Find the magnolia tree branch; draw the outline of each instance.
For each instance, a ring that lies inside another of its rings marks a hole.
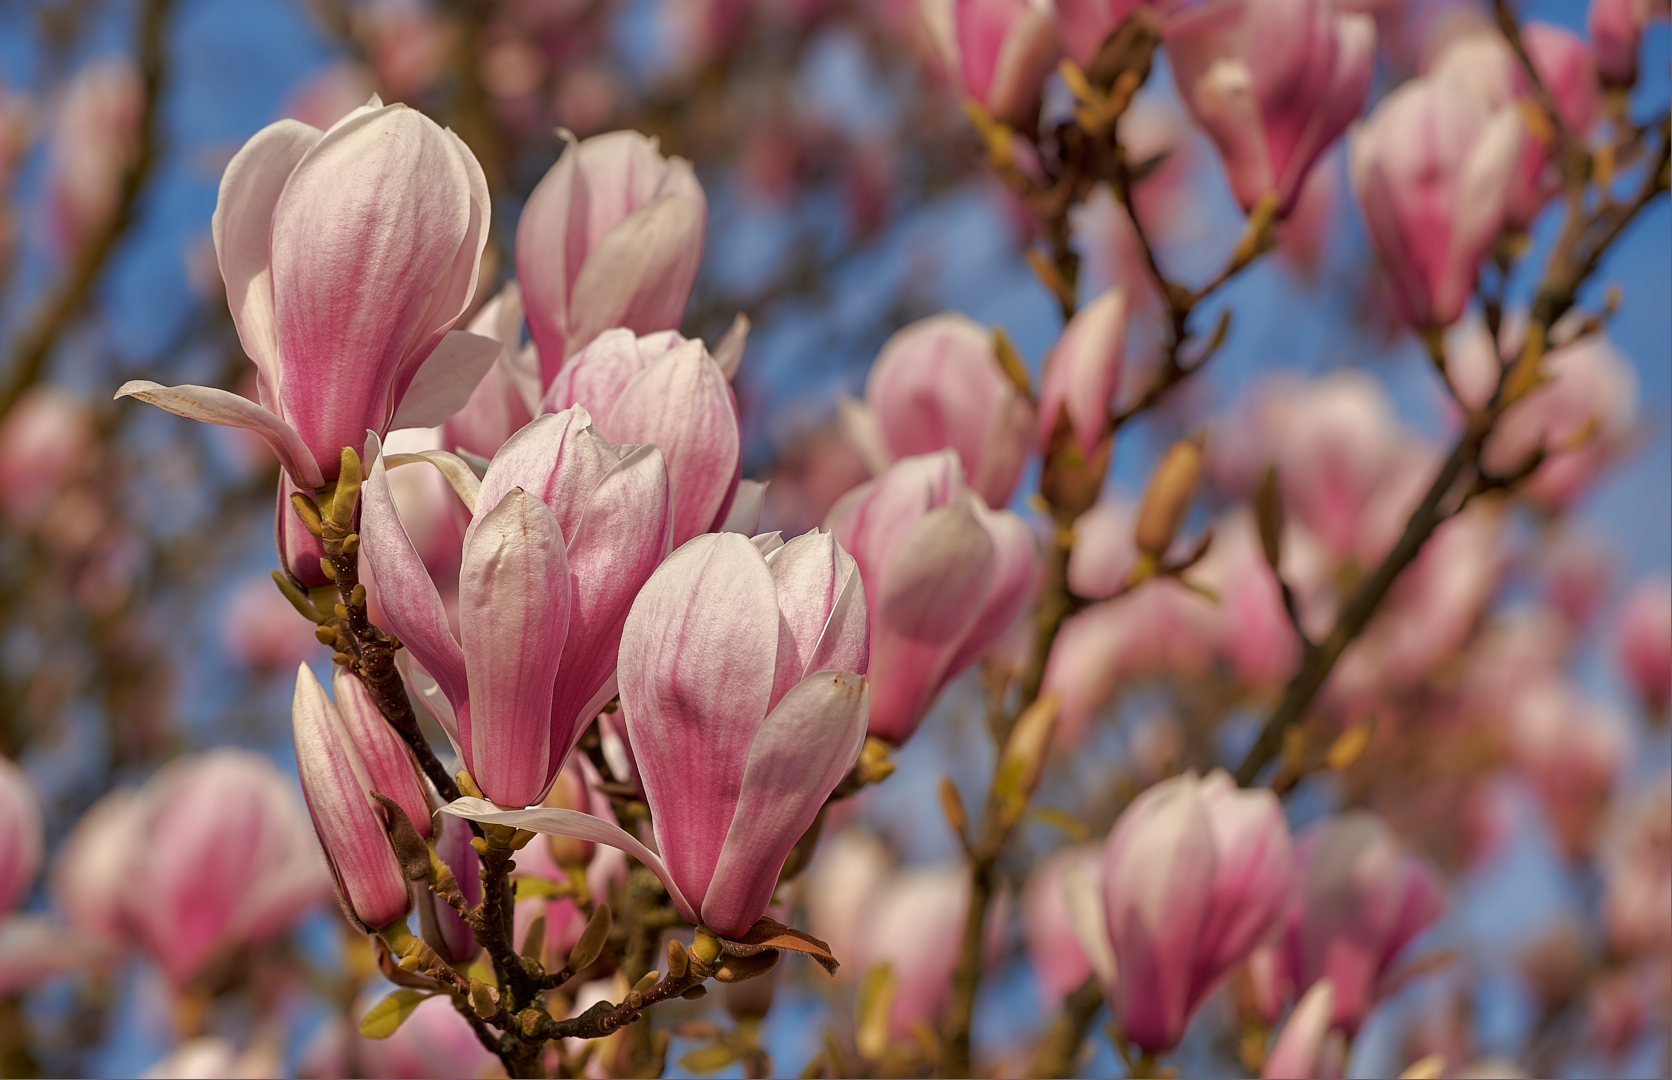
[[[1303,717],[1346,648],[1363,632],[1401,572],[1414,560],[1437,526],[1460,511],[1470,498],[1485,491],[1511,487],[1531,473],[1543,456],[1539,453],[1508,476],[1494,478],[1482,470],[1480,460],[1485,444],[1505,410],[1535,385],[1549,330],[1575,304],[1577,291],[1595,271],[1604,253],[1637,214],[1668,189],[1667,167],[1669,148],[1666,117],[1659,120],[1660,144],[1634,196],[1624,204],[1606,203],[1592,215],[1583,213],[1581,200],[1569,200],[1569,218],[1547,263],[1544,281],[1537,291],[1527,331],[1527,347],[1514,363],[1505,367],[1489,403],[1467,417],[1462,433],[1391,551],[1357,589],[1318,648],[1309,650],[1236,772],[1237,783],[1250,786],[1281,750],[1285,731]],[[1446,505],[1460,477],[1467,473],[1476,478],[1462,497]]]
[[[39,379],[59,340],[86,304],[118,245],[136,218],[138,198],[161,156],[160,100],[167,86],[168,62],[165,38],[176,0],[148,0],[140,10],[137,34],[137,52],[142,94],[136,153],[121,177],[116,203],[108,219],[85,239],[64,276],[44,297],[30,320],[13,341],[4,382],[0,384],[0,418],[7,414],[26,390]]]

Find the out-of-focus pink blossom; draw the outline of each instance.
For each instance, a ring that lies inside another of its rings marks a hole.
[[[1672,584],[1661,578],[1644,581],[1635,586],[1620,616],[1617,634],[1617,656],[1619,666],[1640,698],[1654,714],[1664,715],[1672,698]]]
[[[1126,343],[1127,303],[1124,291],[1112,288],[1078,311],[1069,321],[1044,362],[1044,374],[1040,391],[1038,443],[1043,449],[1048,443],[1060,416],[1066,416],[1080,452],[1089,455],[1111,425],[1109,409],[1120,382]]]
[[[613,695],[617,648],[631,600],[667,550],[672,513],[667,467],[655,446],[614,446],[592,427],[586,409],[576,407],[532,421],[501,448],[479,483],[459,459],[439,459],[475,501],[462,549],[459,633],[450,630],[438,591],[406,533],[391,495],[387,462],[380,454],[370,470],[362,512],[363,549],[388,623],[442,692],[432,703],[483,793],[503,805],[529,806],[543,796],[587,724]],[[522,643],[516,651],[502,648],[507,636]]]
[[[72,258],[93,235],[106,225],[116,211],[124,175],[137,153],[145,91],[138,74],[125,58],[109,58],[84,65],[70,79],[53,126],[48,151],[48,191],[54,228],[60,248]]]
[[[993,511],[967,486],[955,451],[902,458],[876,479],[852,491],[833,507],[826,523],[844,549],[851,552],[867,585],[873,651],[869,675],[871,734],[897,745],[909,738],[947,683],[1000,639],[1032,597],[1036,575],[1036,542],[1024,521],[1011,511]]]
[[[49,918],[31,914],[14,913],[0,916],[0,995],[14,995],[59,976],[83,974],[110,957],[109,942],[87,939],[74,932],[69,932]]]
[[[1101,847],[1094,843],[1065,847],[1042,861],[1030,876],[1022,894],[1022,926],[1030,963],[1048,1007],[1052,1007],[1081,985],[1093,972],[1093,965],[1081,943],[1067,894],[1065,878],[1071,871],[1093,876],[1101,872]]]
[[[643,335],[678,327],[701,259],[707,201],[687,161],[662,157],[655,139],[623,130],[579,141],[566,133],[564,153],[531,194],[518,223],[516,262],[531,336],[538,350],[542,383],[550,383],[567,360],[606,329],[619,326]]]
[[[1548,380],[1506,410],[1483,452],[1483,463],[1489,469],[1503,474],[1520,466],[1540,446],[1547,456],[1524,488],[1530,496],[1551,507],[1567,507],[1590,487],[1605,466],[1623,451],[1636,430],[1637,383],[1630,365],[1604,337],[1593,335],[1550,352],[1543,360],[1543,371]]]
[[[1300,646],[1285,610],[1280,587],[1265,559],[1253,516],[1239,511],[1215,523],[1212,543],[1205,557],[1190,574],[1188,579],[1211,590],[1218,598],[1217,648],[1239,678],[1253,685],[1267,687],[1280,686],[1290,675]]]
[[[843,401],[843,430],[875,475],[899,458],[949,449],[956,450],[972,486],[991,507],[1008,504],[1031,448],[1032,408],[1000,368],[990,331],[962,314],[946,313],[918,321],[895,333],[881,349],[867,380],[864,404]]]
[[[358,33],[366,42],[370,62],[382,84],[397,98],[412,98],[429,87],[441,71],[453,46],[452,27],[429,6],[409,0],[375,0],[355,12]]]
[[[1545,88],[1550,92],[1564,126],[1576,138],[1584,140],[1601,116],[1601,101],[1595,58],[1583,40],[1565,29],[1534,20],[1522,29],[1524,44]],[[1519,99],[1536,103],[1531,82],[1506,40],[1495,30],[1485,27],[1451,38],[1430,65],[1429,72],[1471,88],[1492,111],[1515,104]],[[1507,224],[1527,228],[1560,185],[1551,158],[1551,148],[1529,131],[1523,143],[1517,175],[1509,205]]]
[[[1665,1013],[1672,990],[1672,972],[1663,952],[1661,956],[1642,959],[1628,966],[1605,971],[1590,985],[1587,1020],[1593,1038],[1606,1054],[1616,1059],[1628,1052],[1637,1042],[1650,1023],[1657,1023]]]
[[[39,524],[69,483],[89,470],[97,451],[91,417],[86,406],[66,391],[50,386],[35,386],[25,392],[0,423],[0,509],[16,524],[27,529]]]
[[[1666,18],[1668,11],[1666,0],[1591,0],[1587,15],[1587,29],[1596,54],[1598,70],[1604,82],[1611,87],[1629,87],[1637,80],[1639,44],[1644,27],[1653,18]]]
[[[1110,1005],[1128,1039],[1151,1053],[1176,1047],[1193,1012],[1226,974],[1280,927],[1289,907],[1294,858],[1281,806],[1269,791],[1239,791],[1226,774],[1217,771],[1203,779],[1192,772],[1155,785],[1136,798],[1117,821],[1104,849],[1103,888],[1108,932],[1115,951],[1118,974]]]
[[[142,830],[146,817],[141,794],[129,789],[117,789],[97,801],[81,817],[60,850],[50,879],[54,906],[71,932],[79,939],[114,947],[133,938],[125,909],[132,886],[127,879],[128,862],[136,850],[142,850],[149,840]]]
[[[299,614],[274,585],[269,575],[246,579],[235,588],[223,609],[222,638],[229,653],[241,663],[251,668],[274,671],[288,668],[317,656],[319,647],[311,623]]]
[[[1334,1006],[1333,983],[1326,977],[1317,981],[1302,997],[1284,1024],[1264,1063],[1261,1074],[1264,1080],[1308,1080],[1315,1077],[1335,1076],[1339,1073],[1325,1068],[1326,1036],[1330,1029]]]
[[[1139,8],[1147,5],[1156,6],[1151,0],[1056,0],[1055,4],[1066,51],[1082,69],[1088,67],[1106,40],[1123,21]]]
[[[602,333],[564,365],[549,385],[542,406],[548,413],[579,405],[596,418],[603,436],[621,445],[649,444],[659,448],[667,464],[673,516],[672,547],[677,547],[693,536],[720,528],[736,494],[740,476],[741,442],[737,403],[724,371],[699,340],[685,339],[670,330],[637,337],[629,330],[616,328]]]
[[[950,992],[969,902],[968,872],[953,864],[896,868],[878,840],[857,829],[849,829],[835,837],[811,870],[804,888],[811,932],[828,942],[845,965],[839,975],[858,980],[879,964],[888,964],[896,989],[889,1011],[889,1035],[896,1039],[910,1038],[917,1024],[935,1024]]]
[[[1672,926],[1665,916],[1672,907],[1672,774],[1664,774],[1622,807],[1603,844],[1601,861],[1604,878],[1603,920],[1611,946],[1624,954],[1664,955],[1672,938]]]
[[[1171,580],[1154,580],[1125,596],[1093,606],[1065,620],[1050,655],[1042,688],[1062,696],[1055,738],[1070,746],[1123,680],[1162,673],[1192,674],[1204,671],[1212,658],[1217,628],[1216,611],[1206,599]]]
[[[543,807],[504,812],[480,799],[461,799],[446,810],[461,816],[617,846],[659,874],[679,914],[724,936],[744,935],[766,910],[784,862],[860,752],[866,725],[868,641],[865,595],[855,562],[828,533],[811,532],[784,544],[767,535],[758,543],[733,532],[696,537],[667,558],[638,594],[621,637],[620,705],[658,842],[665,856],[658,856],[618,827],[577,811]]]
[[[232,1042],[219,1036],[200,1036],[183,1041],[143,1073],[145,1080],[263,1080],[280,1076],[282,1072],[282,1054],[275,1040],[259,1038],[241,1054]]]
[[[482,1046],[469,1022],[455,1009],[449,997],[443,993],[420,1002],[395,1032],[386,1039],[371,1039],[361,1036],[339,1020],[325,1023],[302,1051],[297,1067],[299,1076],[330,1077],[346,1075],[352,1061],[356,1075],[373,1078],[448,1078],[496,1075],[499,1060]],[[370,1011],[385,991],[370,988],[355,1005],[354,1013],[357,1018]]]
[[[1404,318],[1417,327],[1447,326],[1460,316],[1474,288],[1479,264],[1508,215],[1525,133],[1515,107],[1492,109],[1463,84],[1451,79],[1430,76],[1409,81],[1385,96],[1349,142],[1349,161],[1354,187],[1371,236]]]
[[[22,769],[6,758],[0,756],[0,918],[29,894],[42,861],[44,841],[44,826],[39,798],[32,784]]]
[[[1185,6],[1166,23],[1167,50],[1181,98],[1218,147],[1235,197],[1246,212],[1265,194],[1275,196],[1280,217],[1292,210],[1312,165],[1359,114],[1369,88],[1374,63],[1375,26],[1369,17],[1344,10],[1331,0],[1268,0],[1242,4]]]
[[[1582,527],[1569,525],[1544,552],[1539,567],[1547,600],[1572,626],[1583,628],[1588,624],[1610,588],[1617,556],[1603,537]]]
[[[143,788],[133,811],[137,816],[131,847],[113,854],[123,858],[124,917],[133,926],[144,949],[176,985],[183,985],[217,950],[229,944],[259,941],[283,930],[329,891],[329,879],[302,805],[289,784],[265,758],[242,750],[217,749],[195,757],[176,759],[157,773]]]
[[[1381,820],[1368,812],[1355,811],[1314,824],[1296,843],[1296,856],[1301,869],[1300,901],[1293,914],[1284,940],[1285,963],[1297,989],[1303,992],[1326,976],[1332,982],[1335,996],[1332,1025],[1354,1034],[1377,1000],[1379,980],[1408,943],[1441,916],[1444,901],[1438,879],[1422,860],[1401,851]]]
[[[831,508],[841,496],[872,477],[869,468],[836,423],[828,423],[788,442],[782,449],[764,495],[763,528],[781,530],[788,535],[796,535],[823,522]]]
[[[500,350],[498,342],[451,329],[473,299],[489,222],[488,192],[482,170],[463,141],[415,110],[373,99],[325,131],[284,119],[258,132],[232,159],[223,176],[214,219],[214,237],[232,314],[243,346],[258,371],[259,404],[215,388],[130,381],[118,391],[194,419],[253,430],[270,444],[294,485],[313,490],[336,476],[343,448],[363,446],[367,430],[435,426],[462,406]],[[325,583],[317,573],[306,584]]]
[[[1073,523],[1074,543],[1070,553],[1067,573],[1069,586],[1075,595],[1092,599],[1107,599],[1120,590],[1139,558],[1134,538],[1136,508],[1124,498],[1105,496]]]
[[[955,0],[955,33],[964,94],[982,104],[995,118],[1025,129],[1032,127],[1037,117],[1042,85],[1057,63],[1063,46],[1052,5],[1028,0]]]

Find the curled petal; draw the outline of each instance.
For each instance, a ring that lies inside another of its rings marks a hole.
[[[438,426],[465,406],[473,392],[500,355],[500,343],[488,337],[462,331],[449,331],[417,370],[389,424],[391,429]]]
[[[299,487],[310,490],[323,487],[325,479],[313,453],[294,428],[274,413],[236,394],[215,388],[187,385],[170,387],[144,380],[133,380],[124,384],[114,397],[134,397],[184,417],[220,425],[245,428],[259,435],[275,452],[281,465]]]

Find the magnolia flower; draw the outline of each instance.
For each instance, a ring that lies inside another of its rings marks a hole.
[[[97,460],[98,449],[91,412],[84,403],[60,388],[37,385],[22,394],[0,422],[0,508],[13,523],[28,529],[41,523],[68,486],[87,473]]]
[[[1523,43],[1544,87],[1550,93],[1563,124],[1573,137],[1583,140],[1599,120],[1602,110],[1595,57],[1583,40],[1566,29],[1533,20],[1522,28]],[[1437,55],[1428,72],[1471,88],[1491,111],[1515,105],[1518,100],[1535,101],[1531,80],[1506,40],[1494,30],[1484,29],[1452,38]],[[1559,187],[1560,179],[1551,161],[1551,146],[1529,132],[1522,144],[1520,161],[1509,204],[1507,223],[1518,228],[1528,227]]]
[[[106,226],[117,209],[124,175],[138,153],[145,91],[139,74],[126,58],[112,58],[86,64],[70,78],[56,117],[48,149],[48,195],[56,238],[67,256],[75,256],[96,232]]]
[[[655,445],[666,459],[674,519],[672,544],[675,548],[695,535],[721,528],[737,496],[740,474],[741,440],[736,401],[721,365],[699,341],[685,339],[671,331],[637,337],[628,329],[605,331],[566,363],[549,384],[542,406],[549,413],[580,405],[598,419],[599,430],[614,443]]]
[[[876,479],[849,492],[831,510],[826,523],[844,549],[851,551],[869,588],[871,635],[875,646],[869,676],[872,689],[871,734],[897,745],[907,740],[934,703],[942,688],[999,640],[1031,598],[1035,580],[1036,544],[1024,521],[1009,511],[993,511],[967,486],[955,451],[902,458]]]
[[[41,864],[44,844],[44,826],[39,798],[26,774],[10,760],[0,756],[0,918],[28,895]]]
[[[292,787],[267,759],[246,751],[223,748],[169,763],[147,783],[126,812],[133,815],[124,847],[93,845],[82,853],[116,860],[117,865],[103,868],[105,879],[118,891],[122,920],[176,986],[183,985],[217,950],[227,945],[260,940],[284,930],[317,900],[329,893],[329,881],[301,804]],[[98,877],[97,867],[73,876]]]
[[[702,254],[707,201],[687,161],[662,157],[656,140],[631,131],[612,132],[577,142],[572,134],[563,130],[564,153],[531,193],[519,220],[516,249],[517,276],[523,292],[530,334],[538,351],[542,384],[549,384],[568,358],[606,329],[620,326],[641,335],[676,328],[681,321]]]
[[[953,18],[959,69],[965,94],[981,103],[995,118],[1022,127],[1031,128],[1037,116],[1043,82],[1056,65],[1062,49],[1057,23],[1049,4],[1018,0],[957,0]]]
[[[1110,425],[1109,407],[1120,382],[1126,342],[1127,303],[1124,289],[1110,289],[1074,314],[1045,360],[1038,416],[1038,446],[1046,449],[1060,417],[1065,415],[1081,453],[1090,455]]]
[[[990,331],[961,313],[946,313],[917,321],[890,336],[873,364],[867,380],[864,403],[842,399],[842,429],[874,476],[899,458],[946,449],[956,450],[973,487],[991,507],[1008,504],[1027,460],[1032,408],[1001,368]]]
[[[1282,1027],[1264,1063],[1261,1075],[1265,1080],[1338,1076],[1341,1063],[1336,1062],[1333,1069],[1326,1060],[1330,1046],[1326,1038],[1330,1030],[1334,1003],[1333,985],[1328,977],[1319,980],[1304,994]]]
[[[1436,875],[1420,860],[1399,850],[1382,821],[1369,813],[1356,811],[1317,823],[1298,840],[1295,851],[1301,870],[1300,900],[1289,923],[1284,942],[1285,963],[1298,991],[1304,992],[1326,976],[1333,986],[1334,1002],[1331,1024],[1353,1035],[1376,1000],[1378,982],[1408,942],[1439,918],[1444,903]]]
[[[432,452],[473,514],[463,539],[457,637],[450,627],[437,589],[406,533],[391,496],[386,461],[372,439],[367,455],[374,458],[362,509],[362,547],[388,624],[440,692],[428,698],[480,789],[498,804],[524,806],[540,801],[587,724],[614,694],[617,647],[630,602],[667,550],[672,514],[667,470],[655,446],[615,447],[592,427],[587,410],[577,407],[532,421],[502,446],[480,482],[458,458]]]
[[[461,409],[448,418],[443,426],[440,449],[466,452],[489,460],[507,439],[540,412],[541,385],[538,362],[532,346],[518,348],[524,313],[521,292],[513,280],[481,308],[470,324],[469,332],[499,342],[498,355]]]
[[[1664,957],[1672,938],[1672,928],[1663,916],[1672,905],[1672,774],[1662,773],[1659,779],[1648,784],[1622,805],[1610,827],[1602,848],[1600,861],[1604,879],[1603,920],[1609,942],[1618,953]]]
[[[1088,68],[1106,40],[1128,16],[1141,7],[1158,5],[1152,0],[1056,0],[1055,5],[1065,47],[1068,53],[1081,68]]]
[[[1086,951],[1069,896],[1068,878],[1075,873],[1093,881],[1101,871],[1101,847],[1093,842],[1064,848],[1047,857],[1035,868],[1023,890],[1021,906],[1024,938],[1032,970],[1048,1003],[1061,1002],[1093,973],[1093,963]]]
[[[1519,686],[1506,711],[1504,738],[1513,757],[1521,765],[1543,802],[1559,847],[1574,858],[1589,850],[1595,828],[1607,806],[1614,783],[1629,749],[1629,729],[1625,718],[1603,704],[1587,699],[1559,675],[1548,675],[1533,684]]]
[[[1587,29],[1597,56],[1597,66],[1605,83],[1612,87],[1629,87],[1636,81],[1639,61],[1638,55],[1641,36],[1646,24],[1653,18],[1666,18],[1668,11],[1666,0],[1591,0],[1587,15]]]
[[[1444,326],[1457,320],[1474,288],[1479,264],[1508,215],[1525,133],[1515,107],[1491,108],[1474,93],[1453,79],[1431,76],[1408,81],[1384,97],[1349,143],[1349,161],[1353,184],[1373,241],[1404,317],[1417,327]]]
[[[1178,1043],[1192,1014],[1220,980],[1280,927],[1289,907],[1294,860],[1281,806],[1269,790],[1242,791],[1221,771],[1202,779],[1190,772],[1149,788],[1124,811],[1106,842],[1103,869],[1105,917],[1119,975],[1109,995],[1112,1009],[1128,1039],[1151,1053],[1170,1049]]]
[[[1369,16],[1342,10],[1333,0],[1259,0],[1255,2],[1187,6],[1167,23],[1167,48],[1180,96],[1220,151],[1234,195],[1246,212],[1267,194],[1276,197],[1276,212],[1283,217],[1295,206],[1311,166],[1359,114],[1369,88],[1375,60],[1375,27]]]
[[[1617,646],[1618,663],[1633,689],[1653,713],[1664,714],[1672,697],[1672,585],[1665,578],[1640,582],[1633,589],[1619,620]]]
[[[830,534],[813,531],[779,547],[772,533],[752,540],[735,533],[705,534],[685,544],[661,565],[636,598],[621,641],[621,706],[661,855],[603,819],[556,807],[504,812],[482,800],[462,799],[445,809],[471,819],[591,840],[621,848],[659,875],[680,915],[725,937],[744,936],[766,911],[784,861],[857,758],[866,733],[868,649],[865,596],[856,566]]]

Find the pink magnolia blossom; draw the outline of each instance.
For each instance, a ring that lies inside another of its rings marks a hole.
[[[1425,862],[1401,851],[1380,819],[1366,812],[1355,811],[1317,823],[1299,838],[1295,852],[1301,872],[1300,898],[1284,938],[1285,963],[1298,991],[1304,992],[1326,976],[1332,984],[1335,998],[1331,1024],[1352,1036],[1377,1000],[1378,981],[1409,942],[1440,917],[1444,903],[1439,882]]]
[[[1653,713],[1664,714],[1672,697],[1672,584],[1663,578],[1642,581],[1634,587],[1619,619],[1617,643],[1617,662],[1633,689]]]
[[[673,553],[638,594],[621,639],[621,705],[661,856],[615,825],[575,811],[552,807],[503,812],[482,800],[462,799],[445,809],[461,816],[604,843],[621,848],[661,877],[680,915],[725,937],[745,934],[766,910],[785,859],[858,756],[866,727],[868,646],[865,595],[855,563],[829,533],[811,532],[779,546],[771,533],[754,541],[735,533],[703,534]]]
[[[117,209],[123,178],[139,150],[140,124],[145,91],[139,75],[125,58],[108,58],[85,65],[71,77],[54,122],[48,149],[48,194],[56,240],[67,255],[75,256],[93,235],[106,226]]]
[[[0,756],[0,917],[28,896],[41,865],[44,843],[44,824],[38,795],[26,774],[10,760]]]
[[[667,470],[657,448],[613,446],[592,425],[585,409],[577,407],[532,421],[502,446],[480,482],[456,457],[433,454],[473,512],[463,540],[459,593],[459,632],[454,636],[435,585],[408,537],[390,491],[387,461],[379,455],[369,474],[362,514],[363,549],[388,623],[441,692],[430,700],[481,790],[498,804],[524,806],[540,801],[590,719],[613,696],[617,646],[630,602],[667,550],[672,514]]]
[[[1508,217],[1525,131],[1515,107],[1491,108],[1463,84],[1444,77],[1430,76],[1408,81],[1383,98],[1349,143],[1349,163],[1353,184],[1373,242],[1403,316],[1416,327],[1445,326],[1457,320],[1473,292],[1479,264]]]
[[[67,930],[49,917],[22,913],[0,914],[0,995],[15,995],[56,977],[86,973],[110,957],[106,942],[86,939]]]
[[[452,872],[466,902],[473,905],[481,902],[480,860],[470,844],[473,835],[468,823],[462,818],[444,814],[438,816],[434,826],[436,854]],[[450,906],[437,897],[419,895],[420,919],[425,938],[447,962],[468,966],[478,953],[479,946],[472,929]],[[518,905],[518,914],[525,907],[533,909],[535,904]]]
[[[1041,448],[1047,445],[1060,416],[1065,414],[1081,453],[1090,455],[1110,426],[1109,409],[1120,382],[1126,342],[1127,302],[1124,290],[1110,289],[1076,312],[1045,359],[1039,406],[1038,441]]]
[[[1065,47],[1070,57],[1082,68],[1088,67],[1106,40],[1126,18],[1143,6],[1157,7],[1153,0],[1056,0],[1055,5]]]
[[[1073,872],[1091,876],[1101,873],[1101,848],[1093,842],[1063,848],[1045,859],[1035,868],[1022,892],[1021,906],[1023,934],[1032,970],[1048,1006],[1054,1007],[1082,984],[1093,972],[1093,963],[1082,944],[1069,897],[1066,878]]]
[[[1028,0],[955,0],[954,29],[963,93],[981,103],[996,118],[1019,127],[1032,128],[1037,116],[1042,85],[1061,55],[1062,43],[1052,6]]]
[[[1345,11],[1331,0],[1263,0],[1245,3],[1184,5],[1166,24],[1167,48],[1181,97],[1220,150],[1234,195],[1246,212],[1264,195],[1275,195],[1280,217],[1293,208],[1312,165],[1359,114],[1369,88],[1375,57],[1375,26],[1368,16]]]
[[[1009,503],[1029,454],[1032,406],[1004,374],[995,352],[991,331],[960,313],[947,313],[919,320],[890,336],[873,364],[867,381],[864,404],[843,400],[842,422],[845,433],[875,476],[899,458],[946,449],[956,450],[973,487],[991,507]]]
[[[1652,18],[1666,18],[1668,11],[1666,0],[1591,0],[1587,14],[1587,29],[1596,53],[1598,70],[1604,82],[1611,87],[1628,87],[1635,83],[1638,72],[1640,38],[1645,27]]]
[[[1599,120],[1602,110],[1595,58],[1583,40],[1565,29],[1534,20],[1522,29],[1524,44],[1541,81],[1552,96],[1564,126],[1576,138],[1583,140]],[[1429,67],[1429,72],[1471,88],[1492,111],[1515,104],[1519,100],[1536,101],[1531,82],[1508,43],[1497,31],[1484,28],[1450,39]],[[1525,229],[1559,188],[1560,178],[1552,162],[1551,147],[1529,133],[1525,137],[1507,215],[1508,224]]]
[[[240,582],[227,601],[222,621],[222,638],[229,653],[247,667],[263,670],[281,670],[315,657],[320,647],[313,632],[314,625],[299,614],[266,574]]]
[[[1117,820],[1105,846],[1103,877],[1105,915],[1119,970],[1110,1005],[1128,1039],[1149,1052],[1176,1047],[1193,1012],[1226,974],[1280,927],[1289,907],[1294,857],[1281,806],[1269,791],[1240,791],[1224,773],[1217,771],[1204,779],[1191,772],[1155,785],[1139,796]]]
[[[97,451],[91,413],[85,405],[68,392],[52,386],[35,386],[26,391],[0,422],[0,507],[13,522],[26,528],[40,524],[68,485],[87,473],[95,463]]]
[[[1216,642],[1217,650],[1238,677],[1249,684],[1266,687],[1279,687],[1289,678],[1299,653],[1299,643],[1285,611],[1279,583],[1265,560],[1253,514],[1241,510],[1216,521],[1209,551],[1189,576],[1189,580],[1210,590],[1219,598]]]
[[[897,745],[908,739],[934,703],[944,685],[998,641],[1032,597],[1037,570],[1035,541],[1025,522],[1011,511],[993,511],[967,486],[955,451],[903,458],[876,479],[850,492],[832,508],[826,522],[843,548],[851,551],[868,586],[871,634],[871,734]]]
[[[1610,944],[1623,954],[1664,955],[1672,938],[1672,927],[1664,916],[1672,907],[1672,774],[1664,773],[1622,807],[1603,844],[1600,860],[1604,878],[1603,919]]]
[[[666,460],[674,519],[672,544],[675,548],[697,534],[720,529],[736,496],[740,477],[741,439],[736,400],[720,362],[699,341],[685,339],[670,330],[637,337],[630,330],[612,329],[602,333],[568,361],[550,382],[541,408],[549,413],[580,405],[594,416],[604,437],[621,444],[656,445]]]
[[[1504,737],[1513,756],[1540,795],[1560,849],[1576,858],[1587,851],[1628,749],[1628,729],[1624,718],[1597,702],[1589,701],[1560,676],[1549,676],[1534,685],[1521,687],[1506,712]]]
[[[1105,599],[1113,596],[1121,589],[1139,559],[1135,541],[1136,507],[1128,500],[1118,496],[1105,496],[1073,523],[1074,543],[1070,551],[1067,573],[1069,587],[1075,595],[1092,599]]]
[[[54,909],[60,914],[69,930],[79,938],[111,947],[131,941],[132,933],[125,910],[130,886],[126,878],[127,864],[132,852],[145,844],[141,796],[131,789],[117,789],[98,800],[81,817],[61,847],[50,878]]]
[[[1617,554],[1605,538],[1587,528],[1570,525],[1548,546],[1539,559],[1539,569],[1547,601],[1572,627],[1586,627],[1610,590]]]
[[[357,1070],[354,1075],[372,1078],[450,1078],[498,1075],[499,1059],[481,1045],[470,1022],[457,1011],[448,995],[440,994],[420,1002],[394,1033],[385,1039],[366,1038],[338,1019],[324,1023],[301,1051],[295,1076],[330,1077],[347,1075],[350,1068]],[[378,1001],[382,990],[369,989],[354,1005],[354,1016],[363,1017]]]
[[[324,132],[290,119],[266,126],[235,155],[222,177],[214,224],[215,245],[240,341],[256,366],[260,404],[212,387],[126,382],[116,397],[136,397],[189,418],[253,430],[274,449],[291,485],[312,490],[336,476],[343,448],[364,443],[366,430],[432,426],[457,412],[499,352],[499,343],[451,329],[470,303],[488,227],[488,192],[481,168],[459,137],[405,105],[384,105],[375,97]]]
[[[1541,367],[1548,380],[1507,409],[1484,449],[1483,464],[1499,474],[1515,469],[1541,446],[1546,456],[1526,485],[1526,492],[1541,503],[1556,508],[1568,506],[1589,489],[1604,467],[1628,446],[1637,428],[1637,382],[1630,364],[1600,335],[1591,335],[1548,353]]]
[[[273,764],[250,752],[224,748],[169,763],[147,783],[127,812],[134,815],[126,848],[97,850],[96,855],[119,860],[120,869],[107,867],[108,879],[122,892],[122,919],[176,986],[182,985],[218,950],[228,945],[261,940],[288,928],[310,905],[329,893],[329,880],[301,802]]]
[[[608,328],[622,327],[641,335],[678,327],[702,256],[707,201],[687,161],[662,157],[655,139],[620,130],[578,142],[564,131],[564,153],[531,194],[518,224],[516,263],[531,336],[538,350],[542,383],[550,383],[567,359]]]
[[[411,890],[388,838],[388,811],[371,798],[381,787],[341,709],[334,705],[307,666],[299,664],[293,708],[293,729],[302,788],[315,828],[334,877],[343,909],[358,923],[373,930],[405,919],[412,906]],[[341,695],[344,684],[338,680],[337,689]]]
[[[440,448],[455,452],[461,450],[489,460],[506,440],[539,413],[541,386],[537,360],[532,347],[519,348],[524,305],[517,284],[513,280],[482,308],[470,323],[469,332],[499,342],[499,354],[463,407],[444,422]]]
[[[1264,1063],[1261,1074],[1264,1080],[1307,1080],[1311,1078],[1339,1075],[1336,1071],[1325,1067],[1326,1039],[1333,1018],[1334,994],[1332,981],[1326,977],[1317,981],[1302,997],[1284,1024]]]

